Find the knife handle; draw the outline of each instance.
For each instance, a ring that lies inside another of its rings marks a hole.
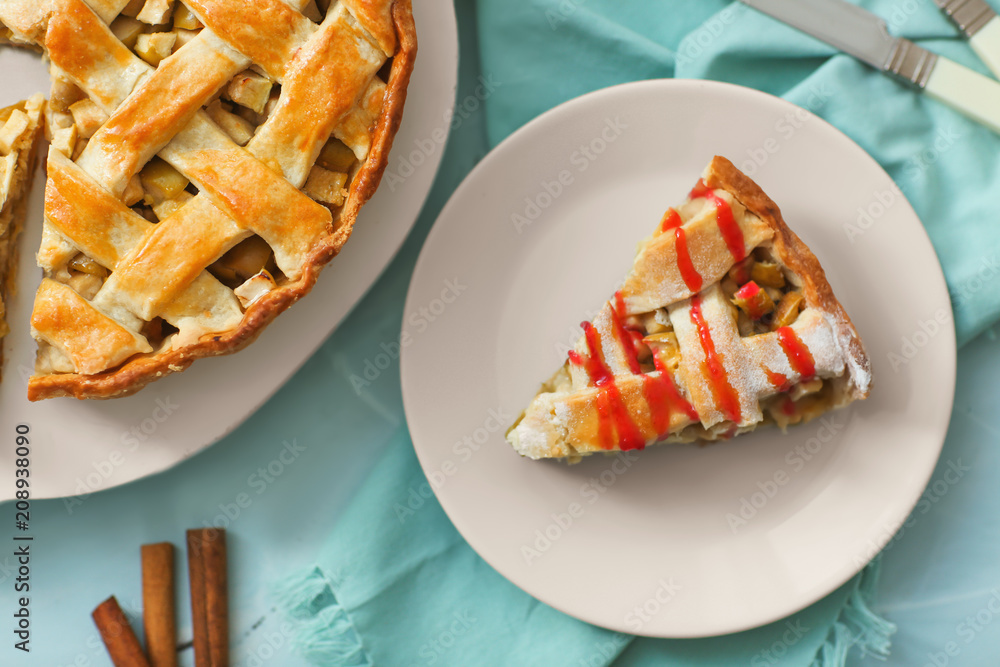
[[[1000,77],[1000,17],[994,16],[990,21],[971,37],[970,45],[979,57],[996,76]]]
[[[1000,83],[943,57],[939,57],[927,81],[924,92],[931,97],[949,106],[970,118],[990,128],[995,132],[1000,133]]]

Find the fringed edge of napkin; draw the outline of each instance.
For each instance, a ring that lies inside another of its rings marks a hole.
[[[849,597],[813,662],[812,667],[845,667],[849,650],[854,646],[858,646],[863,655],[869,655],[883,660],[889,656],[891,645],[891,636],[896,630],[896,625],[875,613],[871,608],[879,575],[881,559],[879,556],[864,569],[856,581]]]
[[[273,594],[278,608],[293,626],[291,641],[292,648],[309,661],[318,665],[337,664],[346,667],[371,667],[373,663],[347,611],[342,607],[321,568],[313,566],[292,574],[277,585]],[[811,667],[845,667],[850,648],[857,646],[862,654],[884,659],[888,657],[891,647],[891,636],[896,632],[896,626],[873,611],[871,606],[879,576],[880,557],[863,570],[823,644],[817,652]]]
[[[339,602],[327,578],[319,567],[313,566],[294,573],[276,585],[274,596],[277,607],[293,626],[291,641],[292,648],[310,662],[320,665],[336,664],[345,667],[369,667],[373,664],[349,615]]]

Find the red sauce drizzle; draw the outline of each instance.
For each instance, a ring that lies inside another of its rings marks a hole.
[[[761,289],[754,281],[750,281],[737,290],[734,296],[738,299],[745,301],[748,316],[755,321],[760,319],[764,316]]]
[[[724,200],[720,198],[704,183],[703,178],[699,180],[688,196],[692,199],[705,198],[714,204],[716,211],[716,219],[721,234],[734,260],[738,262],[746,258],[745,240],[741,229],[734,219],[731,207]]]
[[[662,221],[661,219],[660,231],[663,232],[682,226],[683,222],[678,212],[674,209],[670,207],[664,215]]]
[[[601,386],[613,382],[613,376],[603,362],[601,356],[601,348],[597,331],[590,322],[583,322],[582,324],[588,349],[588,354],[583,360],[585,368],[588,376],[595,386]]]
[[[701,299],[698,294],[691,298],[690,316],[692,321],[697,327],[701,343],[706,356],[706,365],[710,376],[713,394],[724,417],[729,421],[740,422],[742,418],[741,409],[738,397],[728,378],[726,371],[716,350],[709,327],[703,316],[701,309]]]
[[[617,431],[619,448],[624,451],[643,449],[645,445],[645,439],[632,419],[616,385],[612,382],[600,391],[607,394],[615,427]]]
[[[809,350],[802,342],[792,328],[785,326],[776,330],[779,341],[793,370],[800,374],[802,381],[807,381],[815,377],[815,362]]]
[[[574,350],[570,350],[568,353],[568,358],[571,363],[578,366],[583,365],[583,361],[580,355]]]
[[[789,387],[788,379],[784,374],[778,373],[765,368],[765,372],[772,385],[780,391],[786,391]]]
[[[649,375],[643,375],[644,395],[650,410],[650,418],[659,439],[668,433],[670,426],[670,418],[671,412],[662,382],[658,382],[656,378]]]
[[[598,413],[598,441],[601,447],[606,450],[612,449],[614,445],[614,433],[612,427],[612,423],[610,419],[611,413],[608,393],[599,389],[597,397],[596,405]]]
[[[619,318],[624,318],[626,315],[626,313],[623,295],[621,290],[617,290],[614,295],[615,301],[615,312]]]
[[[612,449],[615,443],[612,431],[612,425],[617,432],[619,448],[624,451],[644,448],[645,440],[640,431],[628,413],[628,410],[610,372],[602,360],[600,342],[597,331],[590,322],[582,323],[589,354],[584,358],[574,352],[570,354],[576,354],[576,359],[583,364],[591,381],[599,390],[597,398],[598,422],[598,440],[603,449]],[[621,341],[625,343],[632,341],[626,331]],[[635,356],[634,347],[626,343],[626,348]],[[616,326],[621,327],[620,321],[615,317]],[[636,360],[634,373],[638,371],[638,364]]]
[[[691,404],[681,395],[658,353],[654,348],[652,352],[655,366],[659,372],[659,376],[643,375],[644,393],[649,408],[651,420],[657,435],[658,440],[669,433],[671,413],[681,411],[692,421],[698,421],[699,417]]]
[[[703,179],[699,179],[696,184],[689,193],[689,199],[696,199],[706,197],[713,192],[707,186]]]
[[[616,334],[624,349],[625,354],[630,369],[633,374],[639,374],[641,371],[635,344],[635,339],[630,331],[625,328],[617,312],[612,311],[612,319]]]
[[[682,227],[678,227],[674,230],[676,242],[676,249],[678,269],[686,285],[692,292],[696,293],[700,291],[702,286],[702,278],[699,273],[695,270],[689,253],[686,241],[686,235]]]

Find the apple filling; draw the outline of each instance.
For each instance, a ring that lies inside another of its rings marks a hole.
[[[768,247],[760,246],[748,257],[730,270],[721,285],[736,312],[738,326],[741,336],[746,337],[767,333],[792,325],[805,305],[805,299],[792,274],[784,269]],[[786,387],[781,392],[762,401],[764,420],[773,422],[783,429],[790,425],[809,420],[833,407],[833,394],[831,381],[826,382],[818,377]]]
[[[784,268],[768,247],[760,245],[744,260],[733,266],[720,285],[730,302],[740,335],[745,338],[775,331],[794,323],[805,306],[805,299],[793,274]],[[833,408],[833,380],[813,378],[789,386],[761,402],[765,422],[773,422],[783,429],[790,425],[809,420]],[[641,373],[648,374],[657,369],[653,359],[654,352],[664,368],[676,377],[681,361],[681,352],[666,309],[628,317],[623,323],[640,337],[635,347]],[[671,441],[717,440],[729,438],[737,432],[732,422],[722,422],[707,430],[699,423],[691,424],[666,438]],[[567,364],[547,384],[543,391],[568,391],[572,386]]]

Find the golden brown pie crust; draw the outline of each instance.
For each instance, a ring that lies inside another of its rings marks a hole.
[[[350,236],[359,211],[375,192],[387,165],[389,152],[400,123],[417,50],[417,41],[410,0],[396,0],[392,6],[392,17],[398,41],[386,87],[384,103],[374,131],[370,153],[352,182],[347,200],[334,222],[334,233],[326,238],[309,256],[300,279],[293,283],[276,288],[251,305],[245,312],[239,327],[226,333],[206,336],[197,343],[151,356],[138,356],[116,368],[93,375],[71,373],[31,377],[27,397],[32,401],[69,395],[80,399],[105,399],[130,395],[154,380],[185,369],[197,359],[234,353],[251,343],[272,320],[311,290],[323,268],[341,249]]]

